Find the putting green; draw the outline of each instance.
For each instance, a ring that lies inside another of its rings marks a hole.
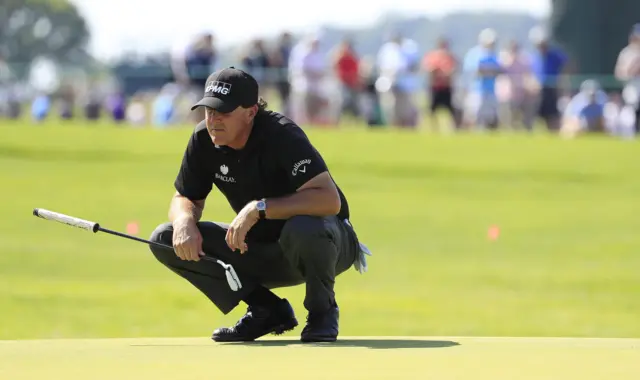
[[[217,344],[206,338],[187,338],[0,341],[0,379],[22,380],[31,379],[97,380],[102,379],[146,379],[153,380],[176,379],[245,379],[258,377],[269,379],[438,379],[492,379],[581,379],[637,379],[640,372],[640,339],[543,338],[397,337],[341,337],[339,342],[331,344],[305,345],[293,339],[268,339],[246,344]]]

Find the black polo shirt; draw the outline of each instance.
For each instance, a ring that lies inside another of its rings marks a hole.
[[[190,137],[174,186],[179,193],[191,200],[202,200],[208,196],[214,185],[225,196],[233,210],[237,213],[249,202],[265,198],[279,197],[291,194],[309,180],[328,169],[321,155],[313,146],[302,129],[291,120],[278,113],[269,111],[259,111],[254,120],[254,125],[246,146],[241,150],[235,150],[228,147],[216,146],[209,135],[204,121],[199,123]],[[247,233],[247,241],[277,241],[285,220],[261,220]],[[349,207],[345,196],[338,186],[341,202],[341,209],[338,215],[340,219],[349,219]]]

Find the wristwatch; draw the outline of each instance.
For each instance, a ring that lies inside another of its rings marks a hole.
[[[257,202],[256,207],[259,213],[259,218],[262,219],[266,219],[266,200],[264,199],[262,199]]]

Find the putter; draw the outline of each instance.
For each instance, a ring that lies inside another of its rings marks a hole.
[[[54,221],[96,233],[100,231],[109,234],[167,249],[174,250],[172,246],[150,241],[146,239],[140,238],[124,233],[108,229],[103,227],[98,223],[40,208],[33,209],[33,215],[46,220]],[[215,262],[222,266],[225,271],[230,288],[234,291],[241,289],[242,285],[233,267],[229,264],[227,264],[218,259],[206,255],[201,256],[203,260]]]

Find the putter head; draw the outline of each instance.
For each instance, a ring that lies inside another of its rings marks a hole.
[[[232,291],[237,291],[242,289],[242,284],[236,272],[232,265],[224,263],[220,260],[215,261],[221,265],[224,269],[227,281],[229,286]]]

